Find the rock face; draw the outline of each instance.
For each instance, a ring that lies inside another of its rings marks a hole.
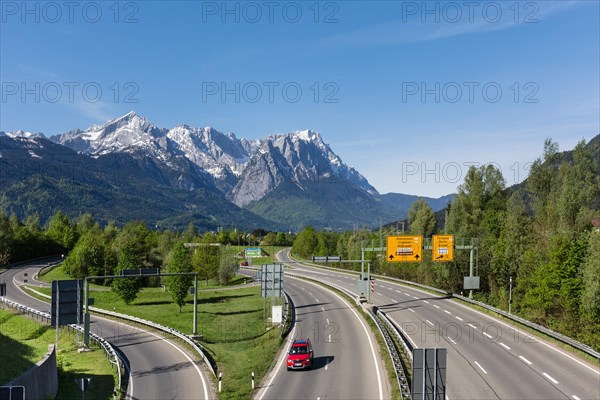
[[[309,130],[269,136],[263,139],[251,141],[239,139],[233,134],[224,134],[210,127],[198,128],[183,124],[171,129],[159,128],[133,112],[103,124],[90,127],[82,131],[78,129],[50,138],[55,142],[68,147],[77,152],[97,156],[116,153],[125,153],[146,161],[154,172],[160,172],[172,185],[183,189],[192,190],[202,187],[218,190],[238,206],[244,206],[263,198],[284,182],[291,182],[302,188],[304,182],[316,182],[323,179],[334,178],[347,181],[370,194],[378,193],[361,174],[344,164],[341,160],[322,139],[318,133]]]

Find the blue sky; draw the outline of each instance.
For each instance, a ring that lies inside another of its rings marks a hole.
[[[160,127],[172,127],[184,122],[193,126],[208,126],[252,140],[269,134],[308,129],[318,131],[337,154],[366,177],[381,193],[394,192],[437,197],[455,191],[470,164],[495,163],[502,171],[508,186],[526,178],[529,163],[541,154],[544,138],[551,137],[565,150],[600,133],[600,1],[458,1],[434,2],[404,1],[370,2],[364,1],[136,2],[17,2],[1,0],[0,5],[0,130],[10,131],[19,129],[51,135],[100,123],[133,110]]]

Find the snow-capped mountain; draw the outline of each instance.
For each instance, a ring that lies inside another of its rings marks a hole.
[[[327,179],[345,180],[370,194],[378,193],[355,169],[349,167],[335,154],[318,133],[309,130],[268,136],[264,139],[251,141],[237,138],[233,133],[225,134],[210,127],[200,128],[182,125],[169,129],[156,127],[145,118],[131,112],[121,117],[111,120],[102,126],[95,125],[83,131],[78,129],[50,138],[54,141],[78,152],[97,156],[115,153],[126,153],[138,158],[150,158],[166,168],[190,175],[199,174],[201,182],[208,186],[214,186],[238,206],[244,206],[265,196],[283,182],[291,182],[301,187],[303,182]],[[188,178],[176,180],[179,186],[193,190],[197,185]]]

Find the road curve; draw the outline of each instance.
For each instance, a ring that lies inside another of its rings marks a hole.
[[[415,347],[444,347],[448,349],[447,398],[455,399],[600,399],[600,370],[579,357],[540,338],[520,330],[512,325],[469,307],[460,301],[442,297],[410,287],[388,281],[376,280],[372,301],[407,332]],[[294,272],[326,280],[355,291],[358,273],[346,273],[294,263]]]
[[[194,360],[182,349],[171,341],[149,331],[112,320],[99,317],[92,316],[90,327],[91,331],[108,340],[113,346],[118,348],[128,358],[130,369],[130,377],[127,392],[127,399],[211,399],[216,397],[210,387],[210,380],[200,367],[201,362]],[[7,269],[0,277],[7,283],[7,298],[11,300],[35,309],[50,313],[50,304],[36,299],[19,289],[26,278],[30,283],[32,278],[45,264],[33,263]]]
[[[296,310],[296,325],[290,334],[285,350],[276,362],[276,366],[269,376],[264,379],[265,386],[260,389],[255,397],[257,399],[384,399],[390,399],[390,387],[374,336],[364,320],[350,304],[339,295],[316,284],[284,275],[284,288],[293,300]],[[314,350],[314,366],[311,370],[299,371],[287,371],[285,363],[289,343],[293,338],[311,338]]]

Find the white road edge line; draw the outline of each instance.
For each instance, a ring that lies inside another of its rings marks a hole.
[[[570,396],[575,400],[581,400],[578,396],[574,395]]]
[[[474,361],[475,364],[486,374],[487,374],[487,371],[476,361]]]
[[[154,333],[147,331],[146,332],[164,341],[176,349],[183,355],[187,358],[194,367],[198,373],[201,379],[204,391],[204,398],[209,399],[207,386],[204,378],[198,366],[191,357],[176,345],[169,340]]]
[[[288,351],[289,343],[291,342],[291,338],[295,337],[295,332],[298,325],[297,322],[294,327],[288,336],[286,345],[284,349],[281,353],[281,355],[276,367],[275,366],[274,372],[270,378],[266,386],[262,389],[262,393],[258,399],[262,400],[270,387],[271,387],[273,382],[275,378],[279,372],[282,364],[286,358]]]
[[[559,382],[555,380],[555,379],[545,372],[543,372],[543,374],[546,378],[552,382],[557,385]]]

